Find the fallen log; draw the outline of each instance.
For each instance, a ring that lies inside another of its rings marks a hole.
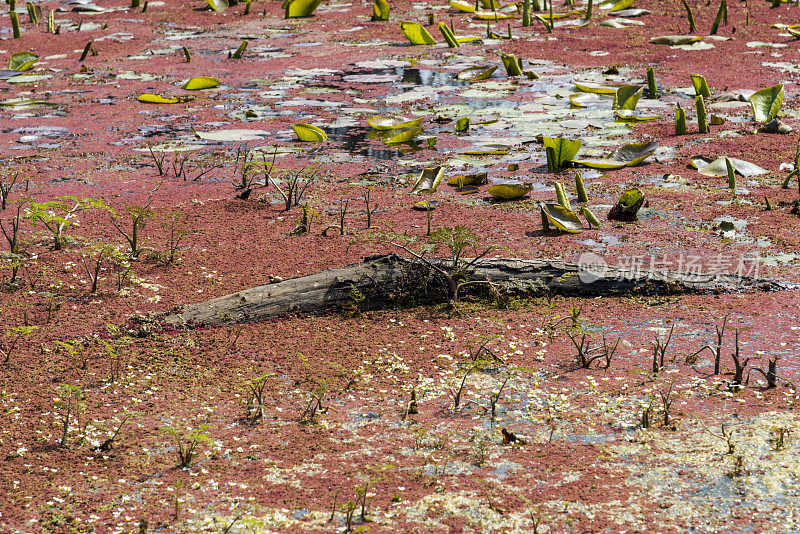
[[[366,258],[363,262],[255,287],[200,303],[187,305],[179,312],[167,315],[161,319],[166,324],[189,327],[256,321],[295,313],[314,314],[350,309],[377,309],[396,304],[409,296],[416,302],[430,302],[447,298],[443,280],[430,267],[415,259],[389,254]],[[506,294],[536,296],[551,294],[580,297],[733,292],[752,290],[767,291],[783,289],[781,284],[770,280],[715,273],[683,273],[678,271],[626,269],[602,264],[591,265],[549,260],[488,258],[474,262],[467,274],[469,280],[490,282]],[[486,285],[472,285],[463,292],[470,295],[486,290]],[[425,259],[441,266],[449,265],[447,259]]]

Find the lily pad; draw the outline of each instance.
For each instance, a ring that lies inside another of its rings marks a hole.
[[[463,12],[471,13],[475,12],[475,3],[462,0],[449,0],[449,6],[455,9],[459,10]]]
[[[668,35],[666,36],[659,36],[651,39],[651,43],[656,44],[662,44],[675,46],[678,45],[686,45],[698,42],[702,40],[702,36],[686,35]]]
[[[522,76],[523,74],[522,63],[520,59],[511,54],[501,53],[501,60],[506,70],[508,76]]]
[[[30,70],[39,58],[39,56],[32,52],[24,51],[13,54],[10,59],[8,69],[13,71],[22,72]]]
[[[635,110],[619,109],[615,111],[618,122],[643,122],[656,120],[660,118],[660,116],[643,113]]]
[[[488,173],[484,172],[482,173],[476,173],[465,175],[460,175],[449,178],[447,183],[451,186],[463,187],[466,186],[475,186],[487,184]]]
[[[610,8],[609,12],[616,12],[624,10],[630,8],[634,4],[636,0],[621,0],[616,3]]]
[[[422,211],[426,211],[433,210],[438,206],[440,202],[436,200],[422,200],[417,202],[412,205],[412,209]]]
[[[294,18],[301,18],[310,17],[319,5],[321,4],[322,0],[285,0],[282,6],[285,11],[285,19]]]
[[[307,142],[319,142],[327,140],[327,135],[323,130],[316,126],[304,123],[298,123],[291,126],[300,141]]]
[[[260,130],[238,129],[228,129],[209,132],[195,132],[198,138],[205,140],[229,142],[238,141],[245,141],[262,139],[270,135],[269,131]]]
[[[575,212],[566,208],[559,204],[552,204],[540,203],[540,209],[544,219],[551,225],[564,232],[569,233],[578,233],[583,232],[585,228]]]
[[[767,122],[777,117],[784,98],[784,87],[782,83],[778,85],[760,90],[754,93],[749,99],[756,122]]]
[[[411,127],[393,134],[393,135],[385,137],[382,141],[386,144],[398,144],[410,142],[412,140],[423,130],[421,127]]]
[[[216,78],[212,77],[202,76],[194,77],[187,81],[182,87],[182,89],[191,91],[208,89],[216,87],[220,85],[220,80]]]
[[[466,81],[473,82],[482,81],[490,78],[498,67],[497,65],[485,66],[476,65],[467,68],[459,72],[456,77],[459,81]]]
[[[639,165],[648,157],[654,153],[659,146],[657,142],[642,142],[629,144],[614,150],[605,158],[586,158],[578,160],[573,160],[573,163],[592,168],[610,170]]]
[[[622,194],[618,202],[610,211],[607,218],[611,220],[630,221],[636,221],[638,211],[644,202],[644,194],[637,188],[632,188]]]
[[[543,137],[542,141],[547,154],[548,166],[549,170],[556,172],[565,166],[566,163],[571,161],[579,151],[581,146],[581,141],[562,138]]]
[[[183,97],[165,97],[155,94],[144,93],[146,94],[142,94],[138,97],[138,101],[143,103],[164,104],[168,104],[183,103],[191,100],[191,98]]]
[[[521,184],[505,183],[503,184],[496,184],[489,187],[488,191],[491,196],[497,199],[506,200],[515,200],[521,198],[531,191],[532,187],[527,184]]]
[[[443,175],[443,168],[439,166],[432,168],[424,168],[411,191],[411,194],[434,193],[438,188],[441,182]]]
[[[422,25],[412,22],[401,21],[399,24],[402,32],[412,45],[432,45],[436,43],[435,39],[430,34]]]
[[[724,155],[712,161],[706,158],[699,156],[693,156],[689,158],[689,165],[697,170],[701,175],[716,177],[728,176],[726,159],[728,159],[733,167],[735,172],[746,178],[770,172],[753,163],[734,158],[727,158]]]
[[[589,93],[608,94],[613,95],[617,93],[617,88],[594,83],[590,82],[578,81],[572,81],[578,90]]]
[[[634,110],[643,92],[643,87],[638,85],[623,85],[617,89],[612,107],[615,109],[626,110]]]
[[[420,126],[424,118],[410,119],[400,116],[371,116],[366,119],[368,123],[373,129],[381,131],[404,128],[411,128]]]

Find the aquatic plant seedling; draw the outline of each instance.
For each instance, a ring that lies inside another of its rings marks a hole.
[[[326,391],[323,386],[319,386],[310,392],[310,399],[299,419],[299,424],[315,424],[316,420],[317,414],[323,414],[327,413],[330,407],[324,407],[322,401],[325,395]]]
[[[4,359],[3,363],[8,364],[17,345],[21,340],[40,328],[37,326],[27,325],[11,328],[5,332],[5,337],[9,340],[6,342],[0,343],[0,353],[2,353]]]
[[[57,409],[63,410],[61,417],[61,437],[59,441],[59,446],[63,448],[67,446],[68,442],[68,436],[72,418],[75,415],[78,419],[78,426],[80,427],[79,417],[83,407],[82,401],[86,398],[83,389],[77,385],[64,384],[58,388],[58,398],[55,405]]]
[[[179,465],[184,468],[190,467],[201,445],[210,441],[210,438],[205,431],[211,427],[211,424],[203,423],[196,429],[186,433],[174,427],[167,427],[163,429],[175,439],[176,445],[176,450],[179,460]]]
[[[545,148],[547,159],[548,170],[552,172],[557,172],[563,168],[573,159],[580,149],[581,145],[581,140],[575,140],[560,138],[543,137],[542,142]]]
[[[19,176],[19,172],[15,172],[13,176],[9,182],[4,175],[0,174],[0,210],[5,210],[7,207],[7,201],[11,191],[17,181]]]
[[[721,0],[719,8],[713,23],[709,32],[709,35],[716,35],[719,28],[720,24],[727,25],[728,23],[728,17],[727,0]]]
[[[179,260],[177,255],[181,241],[189,232],[185,229],[177,226],[182,213],[178,212],[174,212],[166,215],[168,222],[168,233],[169,237],[167,243],[167,249],[162,253],[158,255],[159,261],[166,265],[173,265]]]
[[[12,26],[12,30],[13,38],[21,38],[21,33],[19,23],[18,14],[12,9],[9,14]]]
[[[322,235],[327,236],[327,229],[338,229],[340,237],[345,235],[345,224],[346,216],[348,212],[349,204],[349,199],[341,198],[339,204],[337,218],[339,223],[335,225],[330,225],[323,230]]]
[[[456,48],[460,47],[460,43],[455,36],[451,28],[441,21],[438,25],[438,28],[442,34],[446,42],[450,48]]]
[[[671,407],[675,399],[673,395],[673,391],[675,380],[673,380],[670,384],[668,389],[666,393],[662,391],[659,392],[659,395],[662,401],[663,417],[663,424],[666,428],[670,423],[670,413]]]
[[[576,189],[578,202],[588,202],[588,197],[582,175],[580,171],[576,171],[574,176],[576,185]]]
[[[116,258],[121,260],[120,251],[114,244],[94,243],[87,247],[81,256],[81,260],[84,266],[88,278],[91,283],[90,292],[93,294],[97,292],[100,278],[100,272],[104,263],[108,260]]]
[[[658,92],[653,66],[648,66],[646,71],[646,75],[648,90],[648,99],[658,99]]]
[[[602,226],[599,219],[597,217],[586,205],[582,205],[578,213],[583,216],[587,221],[589,223],[589,227],[592,228],[593,227],[598,229]]]
[[[734,365],[734,375],[730,385],[730,389],[735,392],[739,391],[744,383],[743,376],[747,365],[751,358],[742,359],[740,354],[739,333],[740,333],[737,329],[735,332],[735,344],[734,351],[731,355]]]
[[[248,45],[248,41],[243,39],[241,43],[236,50],[229,54],[229,59],[241,59],[243,56],[246,49]]]
[[[697,114],[698,128],[699,133],[708,133],[710,130],[707,116],[705,103],[704,98],[701,94],[695,97],[696,110]]]
[[[736,179],[733,165],[729,158],[725,157],[725,162],[727,171],[728,187],[733,190],[737,189],[736,188]]]
[[[675,325],[673,324],[671,327],[669,334],[666,340],[662,341],[662,339],[656,336],[653,342],[653,349],[652,372],[655,374],[664,368],[665,355],[671,341]]]
[[[92,41],[89,41],[85,46],[79,59],[79,62],[83,62],[91,51],[92,51],[93,43]]]
[[[686,0],[681,0],[683,6],[686,12],[687,20],[689,24],[689,33],[695,33],[698,31],[695,22],[693,14]]]
[[[686,363],[693,365],[696,361],[698,355],[704,350],[709,350],[714,356],[714,375],[720,375],[721,356],[722,352],[721,352],[724,336],[726,326],[729,315],[727,313],[723,318],[721,325],[715,325],[716,345],[714,349],[709,345],[704,346],[699,350],[687,356]]]
[[[576,362],[584,369],[589,369],[591,363],[602,358],[605,358],[607,354],[600,353],[596,354],[591,354],[600,349],[599,347],[591,348],[591,337],[589,337],[587,333],[583,332],[580,333],[580,340],[578,340],[578,333],[574,333],[567,330],[566,333],[577,350]],[[610,358],[607,359],[610,363]]]
[[[267,373],[251,380],[247,384],[247,388],[249,395],[247,400],[246,413],[250,420],[254,423],[264,419],[266,415],[265,411],[267,398],[266,399],[265,391],[271,377],[274,376],[274,373]]]
[[[27,204],[25,217],[35,223],[41,223],[53,236],[53,250],[61,250],[66,242],[64,232],[73,222],[78,213],[92,209],[100,209],[112,212],[114,211],[101,200],[85,197],[80,199],[74,196],[62,196],[57,200],[42,202],[31,202]]]
[[[285,186],[285,191],[280,187],[277,181],[270,176],[269,180],[275,187],[281,196],[284,202],[284,211],[288,211],[293,207],[299,205],[307,189],[315,180],[315,175],[319,168],[318,166],[309,176],[305,176],[305,168],[287,176]]]
[[[767,388],[769,389],[777,387],[777,382],[778,378],[776,370],[778,358],[777,356],[768,360],[768,367],[766,371],[761,368],[751,367],[747,374],[746,384],[749,384],[750,374],[755,371],[761,374],[767,382]]]

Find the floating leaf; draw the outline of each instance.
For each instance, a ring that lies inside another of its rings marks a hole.
[[[603,94],[586,92],[581,92],[577,93],[571,93],[568,97],[572,106],[578,108],[584,108],[591,105],[596,105],[608,103],[609,101],[608,97]]]
[[[456,77],[458,80],[463,81],[467,80],[470,82],[475,82],[489,79],[498,67],[497,65],[487,66],[479,66],[475,66],[469,67],[459,72]]]
[[[587,221],[590,227],[594,226],[599,229],[601,227],[601,223],[594,213],[585,205],[580,208],[579,212]]]
[[[19,72],[30,70],[39,58],[37,54],[28,51],[24,51],[13,54],[10,59],[8,69]]]
[[[611,220],[634,221],[637,219],[637,213],[644,202],[644,195],[637,187],[629,190],[622,194],[618,202],[610,211],[607,218]]]
[[[258,140],[266,137],[270,135],[270,132],[262,130],[238,129],[227,129],[208,132],[195,132],[198,138],[205,140],[226,142]]]
[[[593,83],[589,82],[577,81],[572,81],[578,90],[589,93],[606,94],[616,94],[618,88]]]
[[[700,156],[694,156],[689,158],[690,166],[698,170],[701,175],[716,177],[728,176],[728,171],[726,161],[726,157],[723,156],[711,161]],[[753,163],[733,158],[727,158],[733,167],[735,172],[746,178],[770,172]]]
[[[401,21],[399,24],[402,32],[412,45],[432,45],[436,43],[435,39],[430,34],[422,25],[412,22]]]
[[[193,90],[191,91],[208,89],[216,87],[220,84],[220,80],[213,77],[201,76],[198,77],[194,77],[187,81],[182,87],[184,90]]]
[[[782,83],[778,85],[760,90],[754,93],[749,99],[756,122],[767,122],[777,117],[784,98],[784,87]]]
[[[700,95],[707,99],[711,96],[705,77],[699,74],[691,74],[691,79],[694,90],[696,95]]]
[[[482,173],[477,173],[466,175],[455,176],[448,179],[448,185],[460,187],[467,186],[474,186],[483,185],[487,183],[488,174],[486,172]]]
[[[638,85],[623,85],[617,89],[612,107],[613,109],[634,110],[643,92],[643,87]]]
[[[371,20],[374,21],[387,21],[389,18],[391,7],[389,3],[385,0],[373,0],[373,14]]]
[[[469,130],[470,122],[470,117],[463,117],[456,120],[455,131],[458,132],[466,132]]]
[[[573,159],[578,152],[581,146],[581,141],[562,138],[543,137],[542,141],[548,157],[548,169],[555,172],[566,166],[564,165]]]
[[[546,218],[547,222],[562,231],[568,233],[579,233],[585,230],[581,221],[574,212],[558,204],[550,204],[540,203],[540,208],[542,215]]]
[[[294,18],[303,18],[311,16],[316,9],[321,3],[322,0],[284,0],[283,7],[285,10],[285,19]]]
[[[495,184],[488,188],[488,191],[491,196],[497,199],[506,200],[513,200],[521,198],[531,191],[531,186],[526,184],[518,184],[506,183],[504,184]]]
[[[513,18],[515,14],[511,13],[498,11],[475,11],[474,14],[475,18],[482,20],[504,20]]]
[[[369,125],[376,130],[389,130],[403,128],[411,128],[420,126],[424,118],[410,119],[400,116],[371,116],[366,119]]]
[[[619,109],[615,111],[617,118],[618,122],[642,122],[656,120],[660,118],[660,115],[652,115],[636,111],[636,110]]]
[[[657,44],[662,44],[675,46],[676,45],[686,45],[698,42],[702,40],[702,36],[686,35],[669,35],[667,36],[661,36],[652,38],[650,43]]]
[[[655,152],[659,145],[657,142],[640,142],[625,145],[613,151],[605,158],[588,158],[577,160],[573,160],[573,162],[587,167],[599,169],[616,169],[638,165]]]
[[[411,194],[434,193],[438,188],[441,182],[443,175],[443,168],[439,166],[432,168],[424,168],[411,191]]]
[[[480,188],[476,186],[464,186],[462,187],[456,188],[455,191],[462,195],[472,194],[480,192]]]
[[[304,123],[298,123],[291,126],[300,141],[307,142],[319,142],[327,140],[327,135],[323,130],[316,126]]]
[[[181,97],[164,97],[159,95],[146,93],[139,96],[138,101],[143,103],[164,104],[169,104],[182,103],[191,100],[191,98]]]
[[[412,127],[407,129],[399,131],[388,137],[383,139],[384,144],[398,144],[410,142],[412,140],[423,130],[421,127]]]
[[[217,12],[221,12],[228,8],[229,6],[228,0],[206,0],[208,7],[213,11]]]

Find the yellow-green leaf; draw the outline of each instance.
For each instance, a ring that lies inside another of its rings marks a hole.
[[[439,22],[438,27],[444,38],[450,48],[456,48],[461,46],[459,42],[450,28],[443,22]]]
[[[184,90],[193,90],[191,91],[208,89],[216,87],[220,84],[220,80],[213,77],[201,76],[198,77],[194,77],[187,81],[182,87]]]
[[[610,12],[622,11],[632,6],[635,2],[635,0],[621,0],[614,4],[609,11]]]
[[[298,123],[291,126],[300,141],[307,142],[320,142],[327,139],[327,135],[323,130],[316,126],[304,123]]]
[[[455,176],[448,179],[448,185],[458,187],[483,185],[487,183],[488,173],[485,172],[481,173],[476,173],[472,174]]]
[[[10,59],[8,70],[12,70],[22,72],[30,70],[39,58],[37,54],[28,51],[24,51],[13,54]]]
[[[546,218],[548,222],[560,230],[567,233],[579,233],[585,230],[581,221],[574,212],[558,204],[550,204],[540,203],[540,208],[541,212]]]
[[[457,74],[457,79],[462,81],[467,80],[471,82],[481,81],[490,78],[497,68],[497,65],[487,66],[482,66],[476,65],[464,69]]]
[[[614,111],[617,117],[617,122],[642,122],[656,120],[661,117],[658,115],[650,115],[633,110],[625,110],[622,109]]]
[[[285,11],[285,19],[294,18],[303,18],[311,16],[315,10],[321,3],[322,0],[285,0],[283,4]]]
[[[432,45],[436,43],[435,39],[430,34],[422,25],[412,22],[401,21],[399,24],[402,32],[413,45]]]
[[[643,92],[643,87],[638,85],[623,85],[617,89],[612,107],[613,109],[634,110]]]
[[[504,200],[513,200],[521,198],[531,190],[531,186],[527,184],[515,184],[508,183],[504,184],[495,184],[488,188],[488,192],[492,197]]]
[[[371,20],[374,21],[387,21],[389,18],[391,7],[389,3],[385,0],[373,0],[373,14]]]
[[[164,104],[169,104],[182,103],[191,99],[183,97],[164,97],[156,94],[152,94],[146,93],[147,94],[142,94],[138,97],[138,101],[143,103]]]
[[[511,54],[501,53],[501,60],[506,70],[508,76],[523,76],[522,63],[520,59]]]
[[[573,81],[574,84],[578,90],[589,93],[608,94],[616,94],[618,88],[614,87],[606,86],[589,82]]]
[[[412,140],[423,130],[421,127],[412,127],[407,129],[399,131],[399,132],[382,140],[386,144],[397,144],[410,142]]]
[[[581,140],[573,140],[562,138],[543,137],[542,141],[548,156],[548,169],[554,172],[556,172],[565,166],[565,164],[573,159],[580,149],[581,145]]]
[[[368,123],[373,129],[382,131],[403,128],[413,128],[421,125],[423,118],[411,119],[400,116],[371,116],[366,119]]]
[[[651,43],[658,44],[673,45],[671,46],[680,45],[685,45],[694,43],[702,40],[702,36],[684,35],[668,35],[666,36],[659,36],[651,39]]]
[[[223,11],[229,7],[228,0],[206,0],[209,8],[213,11],[218,12]]]
[[[470,2],[463,0],[449,0],[449,6],[455,9],[459,10],[463,12],[471,13],[475,12],[475,2]]]
[[[756,122],[767,122],[777,117],[784,98],[784,87],[782,83],[778,85],[760,90],[754,93],[749,99]]]

